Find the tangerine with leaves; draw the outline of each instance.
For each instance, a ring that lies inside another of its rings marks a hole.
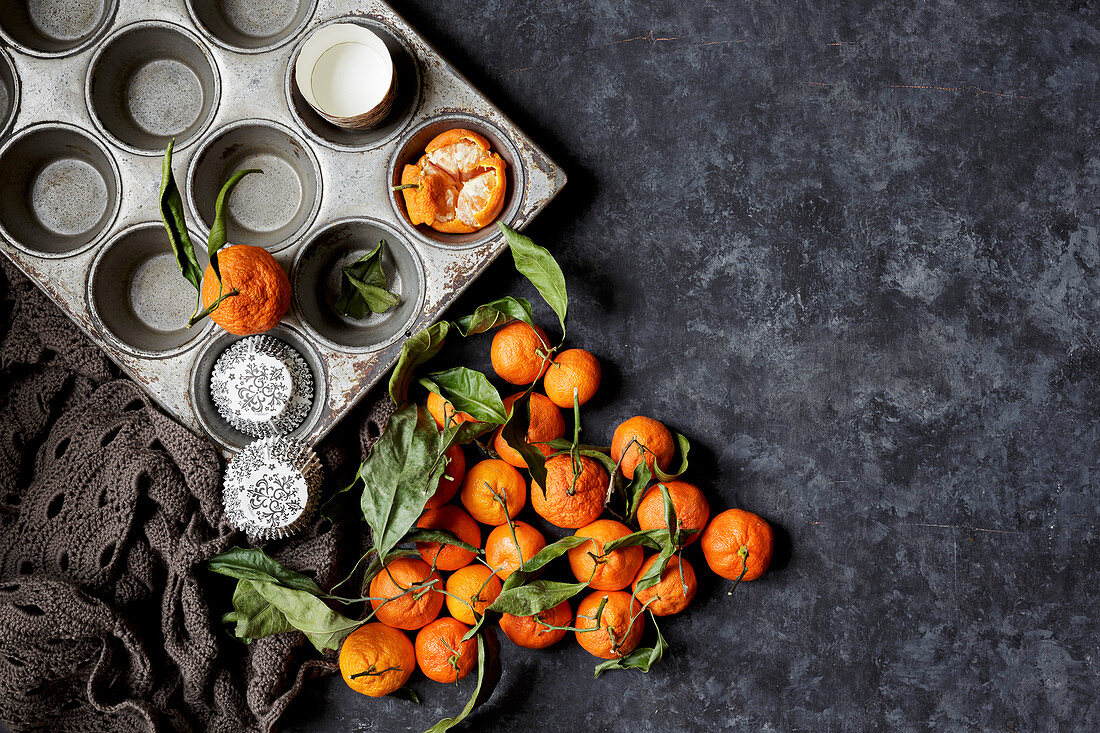
[[[628,593],[621,591],[596,591],[585,597],[579,604],[574,625],[577,630],[575,634],[578,642],[589,653],[604,659],[615,659],[627,655],[636,648],[642,637],[644,626],[643,606]]]
[[[437,617],[443,605],[444,595],[435,589],[442,585],[442,578],[429,565],[419,558],[397,558],[387,563],[371,581],[369,588],[370,601],[376,618],[384,624],[400,629],[411,630],[423,627]]]
[[[415,644],[415,654],[417,663],[425,676],[434,681],[442,683],[455,682],[463,678],[471,672],[477,660],[477,639],[462,640],[471,627],[453,618],[445,617],[436,620],[423,627],[417,634]]]
[[[645,530],[662,528],[666,526],[664,510],[664,498],[661,489],[662,483],[668,490],[679,528],[699,530],[695,533],[686,536],[683,544],[687,546],[699,539],[699,534],[707,524],[710,512],[709,504],[696,485],[681,481],[666,481],[653,486],[645,494],[639,503],[637,511],[637,519],[640,529]]]
[[[486,608],[494,602],[501,592],[502,583],[491,568],[480,564],[471,564],[457,570],[448,577],[446,584],[446,605],[450,615],[466,624],[473,625],[477,620],[476,616],[484,615]]]
[[[416,523],[417,528],[448,531],[458,539],[476,547],[481,547],[481,531],[476,521],[459,507],[452,505],[446,505],[433,509],[427,510]],[[459,546],[434,542],[416,542],[416,548],[424,561],[442,571],[453,571],[472,563],[477,553]]]
[[[578,404],[583,405],[591,399],[597,391],[601,380],[601,366],[597,358],[586,350],[577,348],[564,351],[555,356],[545,374],[543,384],[546,394],[553,403],[564,410],[574,406],[574,389],[576,389]]]
[[[449,423],[456,425],[468,422],[478,422],[465,412],[457,412],[451,402],[436,392],[429,391],[425,406],[439,428],[443,431]]]
[[[231,245],[218,252],[221,287],[211,265],[207,266],[202,282],[202,300],[204,308],[209,308],[220,298],[236,290],[239,294],[224,298],[209,317],[227,332],[237,335],[251,335],[266,332],[278,324],[290,307],[292,294],[288,275],[264,247],[248,245]]]
[[[523,564],[546,546],[546,541],[541,532],[525,522],[517,521],[510,526],[507,524],[496,527],[490,534],[486,541],[486,561],[501,579],[505,580]]]
[[[526,440],[529,444],[533,444],[545,457],[550,455],[555,451],[544,443],[563,437],[566,429],[564,419],[560,410],[549,398],[539,393],[531,392],[529,404],[529,423]],[[520,453],[507,443],[503,436],[503,425],[495,433],[493,447],[502,460],[518,468],[523,468],[526,464]],[[503,402],[506,413],[510,415],[515,401],[521,397],[522,392],[505,398]]]
[[[630,585],[643,561],[644,552],[641,546],[623,547],[604,553],[603,545],[632,533],[630,528],[616,520],[600,519],[577,530],[574,534],[579,537],[590,537],[590,541],[568,550],[567,556],[572,571],[578,582],[587,582],[594,590],[617,591]]]
[[[497,526],[505,524],[509,518],[514,518],[526,504],[527,484],[521,473],[514,467],[499,459],[486,459],[476,464],[468,470],[463,481],[461,493],[461,500],[466,509],[473,518],[484,524]]]
[[[537,326],[533,327],[521,321],[516,320],[508,323],[499,329],[493,337],[491,345],[491,361],[494,370],[500,378],[511,384],[523,386],[528,385],[542,377],[550,363],[551,352],[546,335],[542,328]]]
[[[453,445],[444,452],[446,466],[443,474],[440,478],[435,493],[428,500],[425,505],[425,509],[433,509],[448,503],[455,495],[461,486],[466,473],[466,466],[465,455],[461,445]]]
[[[726,579],[745,581],[755,580],[762,575],[770,563],[773,547],[773,532],[771,526],[758,515],[739,509],[730,509],[715,516],[702,533],[701,544],[705,559],[712,571]]]
[[[351,633],[344,641],[340,648],[338,660],[341,676],[351,689],[370,697],[381,697],[396,691],[406,683],[416,667],[416,660],[414,646],[405,633],[382,623],[375,622],[363,625]]]
[[[499,625],[509,639],[519,646],[532,649],[544,649],[560,641],[567,634],[565,627],[569,625],[573,618],[572,610],[567,600],[531,616],[519,616],[503,613],[499,621]]]
[[[635,467],[644,460],[652,470],[654,463],[663,470],[667,469],[671,463],[675,449],[674,439],[670,431],[658,421],[644,416],[635,416],[621,423],[614,432],[611,448],[611,458],[619,463],[623,475],[631,480],[634,476]]]
[[[657,584],[641,590],[637,589],[639,582],[657,560],[660,555],[653,555],[643,563],[633,584],[634,597],[656,616],[667,616],[681,612],[691,603],[697,591],[697,579],[693,568],[687,560],[678,555],[673,556],[668,562]]]
[[[577,459],[581,470],[576,473],[572,458],[567,453],[550,457],[545,464],[547,477],[545,490],[534,481],[531,485],[531,504],[535,511],[553,525],[564,528],[576,529],[587,525],[598,519],[603,511],[610,479],[606,470],[595,460],[582,455]]]

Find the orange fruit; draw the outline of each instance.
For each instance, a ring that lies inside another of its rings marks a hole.
[[[421,628],[437,617],[443,605],[444,595],[434,589],[442,586],[442,579],[427,563],[417,558],[399,558],[390,561],[372,580],[369,587],[369,593],[376,618],[383,623],[396,628],[410,630]],[[428,589],[417,587],[431,580],[436,581],[436,585]]]
[[[545,537],[536,529],[523,521],[516,521],[511,528],[507,524],[496,527],[490,534],[486,541],[486,561],[501,579],[505,580],[527,560],[531,558],[546,546]],[[512,534],[513,528],[515,533],[514,540]]]
[[[477,660],[477,643],[475,638],[463,641],[463,637],[471,628],[454,618],[444,617],[436,620],[423,627],[417,634],[415,642],[415,655],[417,663],[425,676],[434,681],[442,683],[451,683],[463,678],[472,671]]]
[[[466,471],[466,465],[464,451],[460,445],[453,445],[445,451],[446,465],[444,473],[440,478],[435,493],[428,500],[425,505],[425,509],[432,509],[442,506],[452,499],[461,487]]]
[[[292,294],[288,275],[264,247],[245,245],[232,245],[219,250],[218,257],[223,296],[235,289],[240,293],[223,300],[210,317],[227,332],[237,335],[249,335],[263,333],[277,325],[290,307]],[[219,284],[212,268],[208,264],[202,282],[202,300],[204,309],[209,307],[219,298]]]
[[[408,680],[417,665],[413,644],[404,632],[381,623],[367,623],[354,631],[344,640],[339,652],[338,662],[342,678],[350,688],[367,696],[378,697],[387,695],[402,687]]]
[[[635,416],[621,423],[614,432],[611,449],[611,458],[617,462],[621,461],[621,473],[628,479],[633,479],[635,467],[642,461],[643,455],[647,465],[652,469],[654,462],[663,470],[667,469],[671,463],[675,449],[674,439],[670,431],[658,421],[642,416]]]
[[[562,454],[548,459],[545,464],[547,475],[545,490],[533,481],[531,489],[531,504],[535,511],[550,523],[559,527],[576,529],[592,523],[599,518],[603,510],[610,480],[606,471],[596,460],[583,456],[579,456],[580,471],[574,484],[574,466],[570,455]]]
[[[507,185],[506,162],[496,153],[491,151],[489,141],[472,130],[456,128],[442,133],[427,144],[425,153],[415,165],[406,165],[402,172],[401,184],[411,186],[402,190],[410,220],[414,225],[425,224],[444,233],[468,233],[477,231],[491,223],[502,212]]]
[[[525,479],[516,468],[499,459],[486,459],[474,465],[466,474],[462,484],[461,501],[472,517],[483,524],[494,525],[506,524],[508,518],[515,517],[525,504],[527,487]],[[502,500],[508,509],[501,505]]]
[[[547,395],[554,404],[563,409],[571,409],[574,404],[573,391],[577,390],[578,404],[583,405],[595,395],[601,380],[601,363],[588,351],[581,349],[570,349],[556,355],[545,373],[543,385]]]
[[[603,554],[603,544],[632,533],[630,528],[614,519],[600,519],[577,530],[575,536],[593,538],[589,541],[569,550],[567,554],[572,571],[579,582],[587,582],[591,588],[601,590],[621,590],[632,582],[643,560],[643,550],[641,546],[622,547]]]
[[[702,533],[701,546],[708,565],[715,573],[727,579],[749,581],[759,578],[770,564],[773,547],[773,530],[766,521],[753,513],[738,509],[730,509],[715,516]]]
[[[419,518],[416,527],[423,529],[447,530],[460,540],[477,547],[481,547],[481,532],[477,522],[459,507],[452,505],[446,505],[428,510]],[[424,561],[442,571],[454,571],[469,564],[476,558],[476,553],[461,547],[434,542],[416,542],[416,548]]]
[[[521,321],[511,321],[499,329],[494,336],[491,345],[491,361],[494,370],[500,378],[514,385],[528,385],[543,376],[549,365],[551,355],[548,341],[545,332],[538,326],[533,327]]]
[[[506,613],[502,614],[499,623],[500,627],[511,641],[519,646],[532,649],[544,649],[560,641],[567,633],[566,629],[550,628],[552,626],[561,627],[569,625],[573,617],[569,602],[564,601],[555,606],[531,616],[517,616]]]
[[[534,445],[547,457],[555,451],[548,446],[540,444],[552,440],[563,437],[565,433],[565,423],[561,411],[544,395],[532,392],[530,396],[529,409],[529,425],[526,437],[527,442]],[[522,468],[526,465],[521,455],[504,440],[501,426],[495,433],[493,447],[502,460],[516,467]],[[512,406],[523,393],[518,393],[505,398],[503,402],[507,414],[511,414]]]
[[[426,403],[426,407],[441,431],[445,429],[449,420],[455,425],[467,422],[478,422],[465,412],[456,412],[451,402],[435,392],[429,391]]]
[[[464,623],[472,625],[477,621],[475,614],[484,615],[485,609],[493,603],[502,590],[502,583],[491,568],[478,564],[472,564],[457,570],[448,577],[446,585],[446,606],[451,615]]]
[[[578,629],[575,633],[578,642],[587,652],[604,659],[615,659],[628,654],[636,648],[643,634],[644,618],[641,605],[628,593],[621,591],[596,591],[585,597],[579,604],[574,626]],[[607,601],[598,619],[596,613],[605,597]]]
[[[668,490],[679,526],[684,529],[693,529],[701,531],[706,526],[710,511],[709,505],[702,493],[695,485],[681,481],[662,482]],[[647,491],[638,505],[637,518],[641,530],[665,528],[664,505],[663,493],[660,488],[661,484],[656,484]],[[687,535],[683,545],[689,545],[699,539],[699,533]]]
[[[653,555],[645,561],[639,570],[632,587],[636,599],[656,616],[669,616],[683,611],[693,599],[697,590],[697,579],[693,568],[688,561],[678,555],[671,557],[658,583],[643,590],[638,590],[638,582],[657,560],[658,555]]]

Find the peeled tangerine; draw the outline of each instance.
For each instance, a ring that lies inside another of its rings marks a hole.
[[[402,191],[410,221],[415,225],[424,224],[443,233],[472,233],[488,225],[502,212],[507,184],[506,163],[497,153],[491,151],[489,142],[482,135],[467,129],[458,128],[443,132],[427,144],[425,153],[415,165],[405,165],[401,179]]]

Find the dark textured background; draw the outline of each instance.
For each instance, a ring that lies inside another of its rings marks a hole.
[[[574,730],[1100,730],[1098,437],[1100,388],[1097,122],[1100,106],[1097,8],[1091,3],[910,2],[837,4],[826,2],[534,2],[414,0],[394,5],[568,170],[570,186],[528,231],[559,256],[571,288],[570,344],[591,349],[608,364],[605,393],[585,420],[590,442],[605,442],[615,422],[637,412],[657,417],[695,440],[690,477],[708,492],[715,510],[744,506],[775,523],[788,549],[775,570],[729,597],[708,572],[695,606],[662,626],[673,649],[651,674],[613,673],[592,682],[593,659],[571,642],[540,654],[504,643],[504,676],[492,701],[472,716],[469,730]],[[420,679],[424,707],[357,696],[338,679],[312,684],[287,717],[287,730],[417,731],[460,709],[470,688],[446,689]],[[456,305],[456,315],[507,291],[532,295],[502,260]],[[471,350],[484,365],[487,339]]]

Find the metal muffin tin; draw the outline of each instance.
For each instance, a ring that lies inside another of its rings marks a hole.
[[[196,295],[177,270],[160,219],[158,202],[161,156],[168,139],[176,138],[175,168],[194,236],[204,242],[220,183],[237,168],[260,167],[265,175],[245,178],[230,200],[229,243],[266,246],[290,275],[294,296],[291,312],[270,334],[299,349],[315,378],[315,405],[293,436],[310,442],[321,438],[394,363],[404,339],[433,321],[506,246],[495,226],[470,235],[448,235],[410,225],[401,200],[390,190],[405,163],[418,160],[428,139],[446,128],[462,126],[482,132],[508,164],[509,185],[501,221],[522,229],[567,182],[560,168],[384,2],[373,0],[30,0],[4,4],[0,20],[0,248],[175,418],[207,434],[229,453],[252,440],[223,421],[209,398],[209,373],[219,354],[237,338],[210,324],[183,329]],[[309,31],[331,22],[360,22],[380,34],[393,54],[399,88],[388,120],[373,130],[348,131],[329,125],[305,103],[293,83],[293,61]],[[383,237],[387,243],[384,266],[402,302],[394,311],[355,321],[335,310],[341,267],[374,247]]]

